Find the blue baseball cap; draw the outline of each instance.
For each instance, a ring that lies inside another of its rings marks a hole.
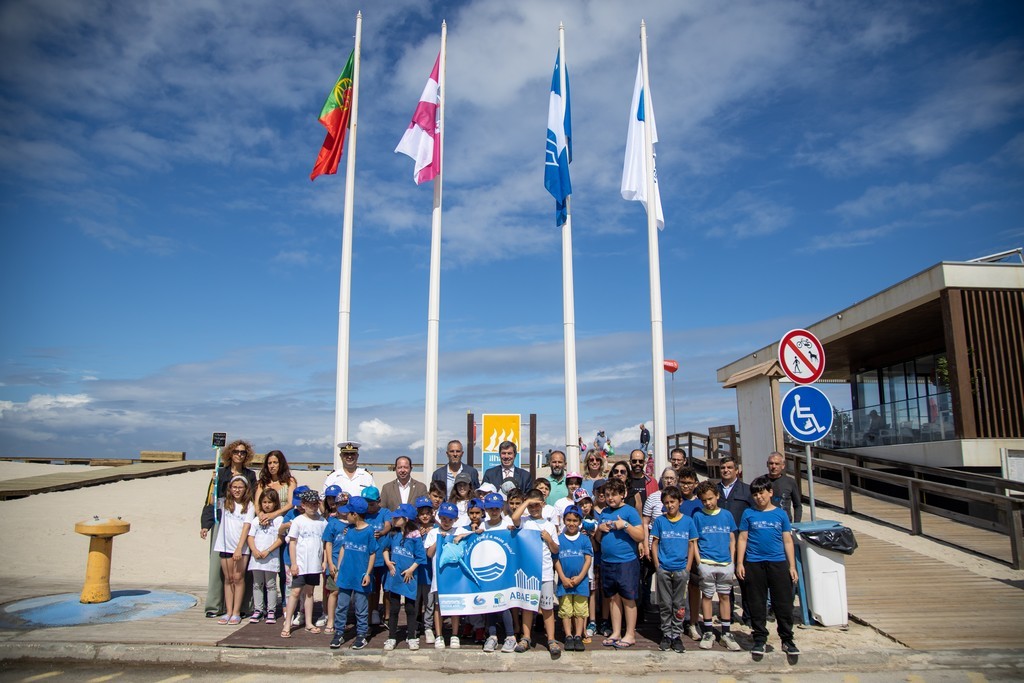
[[[303,485],[298,487],[297,487],[293,493],[292,500],[292,504],[297,507],[301,501],[301,494],[305,492],[310,490],[310,487]]]
[[[416,508],[409,504],[400,504],[393,513],[391,517],[402,517],[406,519],[414,519],[417,514]]]
[[[368,505],[366,499],[360,496],[351,496],[347,505],[342,507],[347,508],[346,512],[353,512],[359,514],[365,514],[368,509]]]
[[[499,493],[488,493],[483,500],[483,505],[484,509],[503,509],[505,503],[504,499]]]
[[[444,517],[452,519],[457,519],[459,516],[458,508],[454,503],[446,502],[440,505],[437,513],[439,517]]]
[[[379,489],[374,486],[369,486],[364,488],[360,496],[368,501],[380,501],[380,493]]]
[[[421,496],[416,499],[414,504],[417,509],[425,507],[433,508],[433,503],[429,496]]]
[[[483,509],[483,501],[479,498],[473,498],[468,502],[467,509],[472,508],[476,508]]]
[[[331,497],[336,498],[341,495],[342,491],[341,487],[337,485],[330,485],[325,490],[324,497],[326,498]]]
[[[579,508],[575,505],[568,505],[563,511],[562,516],[564,520],[565,515],[574,514],[582,519],[583,516]]]

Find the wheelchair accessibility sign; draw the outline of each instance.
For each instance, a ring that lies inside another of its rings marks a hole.
[[[780,417],[784,428],[794,439],[803,443],[813,443],[822,439],[831,429],[833,421],[833,412],[831,403],[825,394],[814,386],[797,386],[787,393],[781,403]]]

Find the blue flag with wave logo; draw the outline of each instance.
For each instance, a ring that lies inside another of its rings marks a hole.
[[[445,552],[446,547],[456,543],[449,537],[438,537],[440,557],[448,560],[438,563],[437,583],[439,605],[442,615],[464,615],[492,613],[515,607],[538,611],[542,574],[542,540],[537,530],[497,530],[470,534],[458,542],[459,550]]]
[[[556,201],[556,225],[561,226],[567,222],[567,199],[572,191],[569,170],[572,153],[571,115],[568,74],[565,70],[565,90],[563,94],[561,85],[563,68],[561,50],[558,50],[556,58],[549,99],[548,126],[545,159],[545,173],[544,186]]]

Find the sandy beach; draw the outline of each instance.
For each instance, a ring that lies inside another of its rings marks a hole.
[[[200,515],[211,472],[207,470],[107,484],[62,492],[57,492],[0,502],[0,514],[7,521],[2,534],[5,547],[16,551],[7,553],[1,574],[9,578],[34,578],[44,572],[55,581],[80,581],[84,576],[89,539],[74,532],[75,523],[94,517],[120,517],[131,522],[131,531],[114,540],[111,573],[112,585],[144,585],[154,588],[173,586],[206,586],[209,544],[199,537]],[[8,479],[41,475],[49,472],[92,469],[87,466],[27,464],[0,462],[0,477]],[[329,471],[293,471],[298,483],[320,488]]]

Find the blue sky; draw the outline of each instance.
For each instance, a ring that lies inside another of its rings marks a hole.
[[[942,260],[966,260],[1023,244],[1024,12],[1019,3],[751,2],[393,2],[364,6],[353,266],[350,436],[365,442],[364,460],[421,455],[431,190],[412,184],[412,160],[394,153],[438,51],[441,19],[449,28],[440,340],[440,441],[465,434],[465,411],[537,413],[542,448],[564,440],[560,240],[543,177],[547,103],[559,21],[565,21],[573,116],[573,232],[581,432],[588,441],[602,428],[620,443],[652,415],[646,221],[640,204],[621,200],[619,186],[641,19],[647,20],[652,91],[659,125],[658,168],[667,226],[660,237],[666,355],[682,365],[674,380],[677,428],[698,430],[735,421],[734,394],[716,383],[714,369]],[[144,448],[206,453],[213,430],[250,438],[261,451],[278,447],[293,459],[328,459],[331,455],[343,173],[309,183],[308,174],[324,136],[316,117],[351,48],[357,3],[186,0],[130,3],[33,0],[0,5],[0,198],[3,334],[0,338],[0,455],[130,457]]]

